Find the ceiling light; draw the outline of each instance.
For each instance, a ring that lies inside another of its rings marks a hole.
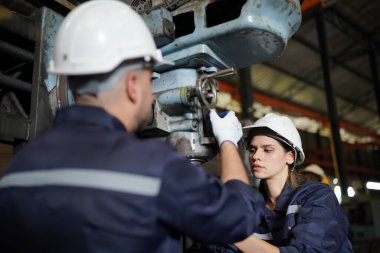
[[[355,195],[355,189],[354,191],[353,186],[352,188],[351,186],[347,188],[347,195],[350,197],[354,197]]]
[[[370,181],[366,183],[366,188],[372,190],[380,190],[380,183],[378,182],[370,182]]]

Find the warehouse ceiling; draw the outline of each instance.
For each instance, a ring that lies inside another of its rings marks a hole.
[[[324,75],[322,69],[315,15],[321,11],[323,14],[329,58],[330,76],[338,115],[340,120],[351,127],[350,131],[357,129],[359,134],[367,133],[379,141],[380,125],[375,88],[369,60],[369,45],[373,48],[376,64],[376,70],[379,71],[380,39],[380,20],[377,16],[380,12],[380,2],[369,0],[303,0],[303,19],[300,29],[289,41],[286,49],[279,59],[251,66],[253,91],[259,92],[280,101],[284,101],[303,109],[327,116],[328,110],[324,85]],[[30,16],[38,7],[45,6],[61,14],[65,15],[79,3],[85,1],[71,0],[0,0],[0,4],[21,14]],[[12,69],[11,62],[1,62],[1,71]],[[287,108],[283,108],[284,113],[295,114]],[[134,1],[145,5],[148,1]],[[301,114],[305,110],[299,110]]]
[[[379,72],[380,30],[380,19],[376,17],[380,12],[380,2],[367,0],[356,1],[352,0],[337,0],[335,1],[327,1],[322,10],[326,33],[326,39],[328,47],[330,74],[330,78],[335,96],[335,101],[338,115],[340,119],[353,125],[380,134],[380,126],[375,89],[369,58],[369,45],[373,45],[375,58],[377,62],[376,68]],[[315,16],[316,9],[304,10],[302,25],[296,34],[291,38],[283,55],[277,60],[253,66],[252,71],[254,89],[312,110],[327,115],[328,111],[324,86],[324,75],[322,70]]]

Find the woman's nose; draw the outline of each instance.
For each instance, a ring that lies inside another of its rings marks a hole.
[[[253,161],[256,161],[258,158],[257,152],[253,154],[252,157]]]
[[[256,160],[260,159],[259,151],[257,150],[254,152],[250,153],[250,156],[253,161],[257,161]]]

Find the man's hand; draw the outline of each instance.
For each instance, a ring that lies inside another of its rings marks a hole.
[[[219,117],[219,116],[215,110],[216,109],[211,109],[210,112],[210,118],[212,125],[213,132],[218,142],[219,146],[221,146],[223,142],[228,141],[234,143],[236,147],[238,142],[241,138],[243,134],[241,125],[234,112],[233,111],[229,111],[223,118]]]

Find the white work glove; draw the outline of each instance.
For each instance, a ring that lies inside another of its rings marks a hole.
[[[241,124],[233,111],[229,111],[223,118],[220,117],[215,110],[216,109],[210,109],[210,118],[212,125],[213,132],[218,142],[219,146],[221,146],[223,142],[228,141],[234,143],[236,147],[238,147],[237,143],[241,138],[243,134]]]

